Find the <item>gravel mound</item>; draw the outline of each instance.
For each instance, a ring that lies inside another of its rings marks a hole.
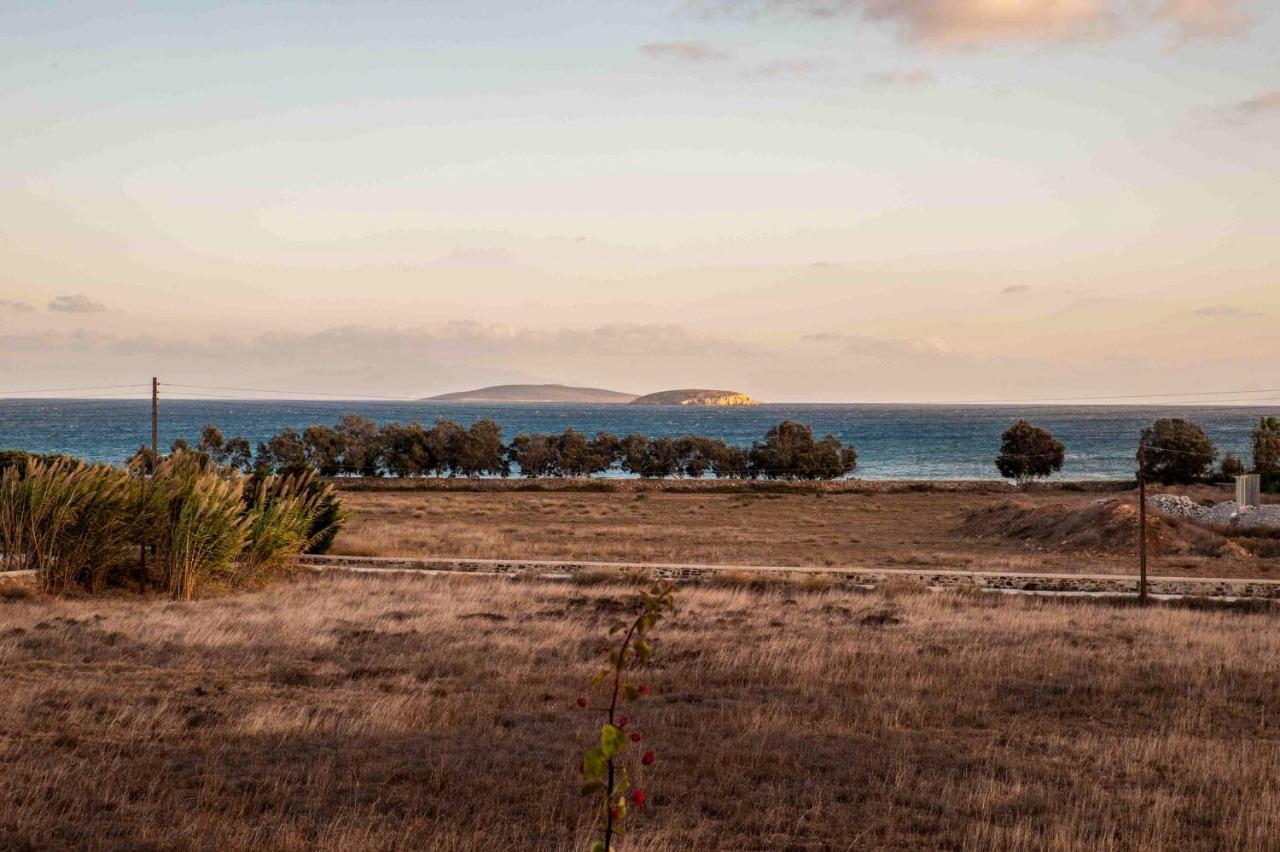
[[[1148,504],[1162,515],[1208,525],[1243,529],[1280,528],[1280,505],[1268,505],[1256,507],[1241,506],[1233,501],[1224,501],[1211,506],[1203,506],[1186,496],[1174,495],[1155,495],[1148,498]]]

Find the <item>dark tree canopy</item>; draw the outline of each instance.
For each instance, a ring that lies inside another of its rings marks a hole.
[[[1264,476],[1280,474],[1280,418],[1272,416],[1264,416],[1259,419],[1259,423],[1252,433],[1253,471]]]
[[[1000,453],[995,460],[995,464],[1001,475],[1022,484],[1037,478],[1047,477],[1062,469],[1065,459],[1065,446],[1047,430],[1036,426],[1024,419],[1019,419],[1002,434]]]
[[[1140,453],[1145,450],[1147,478],[1163,484],[1189,484],[1203,479],[1209,472],[1217,453],[1215,446],[1200,426],[1190,421],[1178,418],[1159,419],[1150,427],[1142,429]]]
[[[753,475],[773,479],[834,479],[846,475],[856,467],[857,457],[854,447],[844,447],[840,441],[831,434],[819,440],[814,439],[811,427],[789,420],[783,420],[768,431],[763,442],[754,442],[748,455],[749,467]]]

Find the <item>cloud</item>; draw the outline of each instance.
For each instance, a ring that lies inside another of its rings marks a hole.
[[[23,301],[7,299],[0,299],[0,312],[19,313],[28,313],[34,310],[33,306]]]
[[[1032,290],[1032,286],[1025,284],[1015,284],[1003,288],[1001,292],[1004,294],[1009,295],[1019,294],[1028,292]]]
[[[869,360],[897,362],[909,360],[964,357],[947,341],[938,337],[912,338],[884,338],[866,335],[824,332],[805,335],[802,340],[826,350],[832,354],[864,358]]]
[[[1222,111],[1227,118],[1240,121],[1254,119],[1264,115],[1280,112],[1280,90],[1272,90],[1251,98],[1243,100],[1229,106]]]
[[[1166,0],[1158,5],[1151,0],[710,0],[692,0],[692,11],[706,17],[729,15],[752,17],[783,14],[820,21],[854,18],[894,27],[907,41],[934,46],[955,47],[976,46],[1007,42],[1056,42],[1114,37],[1128,30],[1159,25],[1174,27],[1183,38],[1238,33],[1250,24],[1244,8],[1249,0]]]
[[[1184,37],[1232,35],[1248,28],[1249,20],[1245,10],[1246,0],[1168,0],[1156,14],[1157,18],[1174,24],[1180,28]]]
[[[937,79],[931,70],[919,68],[917,69],[868,72],[863,79],[869,84],[882,87],[901,87],[908,88],[919,87],[933,84]]]
[[[1229,319],[1248,318],[1264,316],[1263,313],[1230,305],[1212,305],[1197,309],[1193,312],[1199,316],[1209,318],[1224,318]]]
[[[98,313],[106,310],[106,306],[82,294],[61,295],[51,300],[47,305],[49,311],[64,313]]]
[[[729,59],[728,55],[703,42],[695,41],[667,41],[663,42],[652,42],[641,45],[639,51],[648,58],[694,64],[707,64],[721,62]]]
[[[743,76],[749,79],[772,79],[807,76],[830,68],[830,63],[816,60],[795,59],[793,60],[778,60],[762,64],[746,71]]]

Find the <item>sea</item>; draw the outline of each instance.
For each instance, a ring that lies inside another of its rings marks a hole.
[[[949,480],[999,479],[994,463],[1003,430],[1020,417],[1052,431],[1067,447],[1066,463],[1058,478],[1084,480],[1132,477],[1139,431],[1159,417],[1181,417],[1200,423],[1219,449],[1249,459],[1250,433],[1261,415],[1280,416],[1280,406],[975,406],[872,404],[776,404],[721,408],[591,404],[489,404],[433,402],[162,399],[158,419],[160,445],[165,449],[180,437],[196,443],[205,424],[217,425],[226,437],[242,435],[255,445],[286,427],[336,423],[345,413],[356,413],[382,424],[392,422],[429,424],[442,417],[465,425],[486,417],[499,423],[507,440],[523,432],[559,432],[571,426],[590,435],[604,430],[621,436],[636,432],[652,437],[698,434],[747,447],[780,420],[791,419],[811,426],[817,436],[832,434],[858,450],[857,478],[876,480],[922,479]],[[0,449],[20,449],[41,453],[66,453],[90,460],[119,464],[150,439],[150,401],[138,399],[26,399],[0,399]]]

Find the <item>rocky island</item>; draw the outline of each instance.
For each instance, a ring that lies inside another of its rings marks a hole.
[[[679,389],[647,394],[631,400],[631,404],[658,405],[718,406],[743,406],[756,405],[757,401],[742,393],[734,391],[707,389]]]

